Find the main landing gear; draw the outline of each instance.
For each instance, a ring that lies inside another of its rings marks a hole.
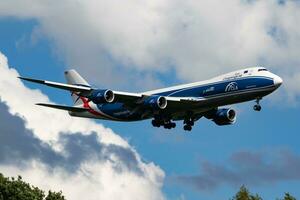
[[[185,124],[183,128],[185,131],[191,131],[192,130],[192,126],[194,126],[194,119],[190,118],[188,118],[184,120],[184,124]]]
[[[166,129],[171,129],[176,127],[176,123],[172,122],[170,121],[172,120],[164,120],[154,119],[152,120],[152,124],[154,127],[158,127],[162,126]]]
[[[152,125],[155,127],[159,127],[163,126],[166,129],[171,129],[176,127],[176,123],[172,122],[171,119],[162,117],[163,116],[155,116],[155,117],[152,121]],[[183,129],[186,131],[190,131],[192,130],[192,126],[194,126],[194,122],[198,120],[200,118],[194,118],[192,114],[187,114],[186,118],[184,120],[184,125]]]
[[[262,108],[260,104],[259,105],[259,100],[260,102],[261,98],[257,98],[255,102],[256,102],[256,105],[253,106],[253,109],[256,111],[261,111]]]

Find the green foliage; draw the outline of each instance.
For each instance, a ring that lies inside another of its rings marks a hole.
[[[242,186],[235,196],[231,199],[234,200],[261,200],[263,199],[259,196],[257,195],[259,194],[253,195],[251,194],[245,186]]]
[[[54,192],[50,190],[46,197],[44,191],[23,181],[21,176],[17,176],[19,177],[17,179],[13,178],[9,178],[5,177],[0,173],[0,200],[66,200],[61,191],[59,192]],[[257,194],[254,195],[250,193],[248,189],[244,186],[242,186],[236,194],[231,200],[262,200],[262,198]],[[283,199],[277,199],[280,200],[295,200],[297,199],[288,193],[285,193],[285,195]]]
[[[284,200],[296,200],[296,198],[292,196],[288,193],[285,193],[285,195],[283,199]]]
[[[52,192],[51,189],[48,193],[47,198],[46,196],[45,200],[65,200],[64,196],[63,196],[61,191],[59,192]]]
[[[17,180],[13,179],[15,178],[10,179],[5,177],[0,173],[0,200],[27,200],[43,200],[44,196],[44,192],[36,187],[31,186],[27,183],[23,182],[21,176],[18,176]]]
[[[19,175],[17,179],[13,178],[9,178],[5,177],[0,173],[0,200],[65,200],[64,195],[63,197],[62,192],[53,192],[49,191],[47,196],[45,199],[45,196],[44,191],[41,190],[37,187],[32,186],[29,184],[23,181],[21,175],[20,177]]]
[[[248,189],[244,186],[242,186],[238,192],[236,194],[231,200],[264,200],[257,194],[254,195],[250,193]],[[289,194],[290,193],[285,193],[285,195],[283,199],[277,199],[280,200],[295,200],[297,199]]]

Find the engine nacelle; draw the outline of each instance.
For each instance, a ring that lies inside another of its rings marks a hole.
[[[216,124],[221,126],[224,125],[230,125],[234,123],[235,123],[236,119],[236,114],[235,110],[231,109],[218,109],[208,114],[207,118],[212,119]]]
[[[112,103],[114,101],[115,97],[114,93],[112,92],[114,91],[108,90],[96,90],[92,91],[92,94],[88,97],[92,102],[96,104],[107,103]]]
[[[165,97],[161,96],[152,96],[150,97],[145,100],[144,101],[144,105],[148,106],[154,109],[160,109],[162,110],[166,108],[167,106],[167,99]]]

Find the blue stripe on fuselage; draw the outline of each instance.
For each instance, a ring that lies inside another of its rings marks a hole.
[[[273,79],[268,77],[264,77],[260,76],[262,77],[248,77],[237,79],[228,80],[217,82],[210,83],[208,84],[195,86],[188,88],[178,89],[156,94],[157,95],[165,96],[182,97],[207,97],[221,94],[234,92],[252,89],[256,89],[264,87],[273,86],[274,84]]]

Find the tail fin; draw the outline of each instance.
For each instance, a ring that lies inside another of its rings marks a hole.
[[[80,76],[78,72],[75,70],[67,70],[69,71],[65,71],[65,77],[67,81],[68,84],[83,86],[87,86],[90,87],[90,86],[86,80]],[[83,104],[82,100],[80,98],[75,92],[71,93],[72,98],[75,106],[78,105]]]

